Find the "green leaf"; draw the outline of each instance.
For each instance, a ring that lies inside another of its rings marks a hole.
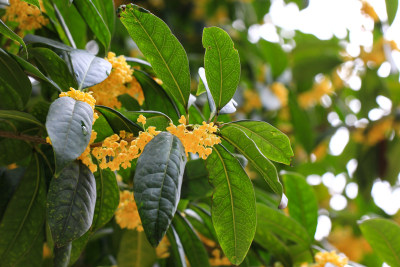
[[[77,239],[73,240],[72,243],[71,251],[68,265],[71,266],[73,266],[75,262],[79,259],[89,240],[93,234],[94,233],[90,230],[83,235]]]
[[[47,216],[53,239],[56,246],[61,247],[78,238],[88,231],[92,223],[96,199],[96,183],[93,175],[87,166],[78,161],[75,161],[63,169],[63,170],[58,178],[53,178],[51,181],[47,198]]]
[[[231,100],[236,90],[240,80],[240,60],[238,52],[234,47],[234,44],[229,35],[223,30],[217,27],[211,27],[203,29],[203,38],[202,40],[203,46],[206,50],[204,60],[204,66],[208,85],[217,108],[217,112]]]
[[[90,87],[100,83],[108,77],[111,72],[112,67],[111,63],[103,58],[98,57],[84,50],[73,50],[70,54],[70,60],[74,71],[74,75],[79,85],[78,89],[82,89]]]
[[[172,266],[181,267],[186,267],[185,253],[178,235],[175,230],[173,226],[174,225],[171,225],[167,232],[167,237],[171,245],[170,249],[171,257],[169,258],[173,262]]]
[[[232,263],[236,265],[240,264],[244,259],[248,251],[255,234],[256,226],[256,211],[254,191],[251,181],[237,159],[231,154],[221,145],[214,146],[212,154],[206,159],[206,166],[209,172],[209,179],[214,188],[211,211],[213,224],[220,244],[225,254]]]
[[[268,251],[278,259],[283,265],[288,267],[293,266],[292,260],[289,251],[288,247],[279,239],[273,234],[267,230],[268,226],[264,225],[264,221],[258,221],[257,228],[254,240],[262,247]]]
[[[391,25],[393,22],[395,18],[398,8],[398,0],[387,0],[385,1],[386,5],[386,10],[387,12],[389,25]]]
[[[271,208],[261,203],[257,203],[257,220],[259,227],[262,227],[262,229],[267,230],[285,239],[287,239],[307,247],[310,245],[311,241],[307,232],[298,222],[291,218],[286,216],[281,212],[277,210]]]
[[[46,82],[58,91],[60,92],[62,91],[58,84],[57,84],[52,80],[48,78],[35,66],[21,58],[15,55],[11,54],[10,55],[15,59],[13,60],[17,61],[21,68],[29,74],[32,75],[36,78],[40,79]]]
[[[142,232],[139,232],[135,230],[126,230],[123,234],[120,244],[120,248],[117,257],[118,266],[123,267],[152,267],[156,260],[156,255],[155,250],[146,239],[146,235]]]
[[[32,88],[30,81],[23,71],[19,66],[17,62],[10,57],[4,50],[0,48],[0,92],[1,98],[0,105],[0,109],[12,109],[23,110],[30,97]]]
[[[149,110],[156,110],[168,115],[176,124],[180,116],[178,109],[175,104],[169,96],[162,87],[149,76],[146,73],[139,70],[135,70],[133,74],[137,80],[145,90],[143,90],[145,101],[142,108]]]
[[[54,247],[54,266],[59,267],[67,267],[70,259],[71,252],[72,246],[72,242],[69,242],[63,246],[59,247]]]
[[[241,128],[231,127],[229,123],[227,126],[220,129],[220,133],[224,140],[225,140],[231,144],[243,155],[247,158],[252,165],[261,175],[267,183],[272,190],[280,197],[282,196],[282,185],[279,180],[277,172],[275,167],[261,152],[253,140],[248,137],[244,131]]]
[[[28,266],[33,267],[42,267],[43,255],[44,232],[44,231],[45,230],[41,230],[34,238],[28,241],[31,243],[30,249],[25,253],[24,257],[19,258],[17,262],[12,266],[19,267],[24,267]]]
[[[71,47],[66,45],[63,43],[51,39],[36,35],[28,34],[22,39],[24,40],[26,44],[32,44],[35,46],[39,44],[39,45],[51,48],[55,48],[61,50],[67,51],[71,51],[75,49]]]
[[[184,49],[168,27],[163,21],[146,10],[133,4],[123,7],[120,13],[121,21],[127,29],[130,35],[153,68],[158,77],[163,81],[164,88],[180,103],[187,109],[190,92],[190,75],[188,59]]]
[[[359,225],[363,235],[376,253],[378,254],[381,259],[391,266],[400,266],[400,226],[394,222],[386,219],[376,218],[363,221]]]
[[[106,52],[109,47],[111,39],[111,35],[107,25],[97,9],[93,2],[89,0],[75,0],[73,3],[94,34],[104,46]]]
[[[119,202],[119,190],[116,178],[114,172],[108,169],[102,169],[98,167],[97,172],[95,172],[96,186],[97,196],[93,220],[92,229],[95,230],[99,229],[109,221],[110,221],[114,214],[118,206]]]
[[[274,161],[283,163],[289,165],[292,157],[293,157],[293,152],[291,148],[289,138],[284,134],[277,129],[266,122],[260,121],[243,120],[230,123],[223,124],[221,131],[226,127],[231,129],[236,128],[241,130],[255,143],[262,154],[269,159]]]
[[[113,35],[115,24],[115,15],[116,15],[114,7],[114,1],[112,0],[94,0],[93,2],[103,19],[106,23],[112,37],[112,33]]]
[[[177,208],[180,197],[180,192],[186,159],[185,151],[183,145],[177,137],[167,132],[162,132],[156,136],[146,145],[142,154],[138,159],[134,179],[134,196],[145,233],[150,243],[155,246],[159,243],[165,234],[171,222]]]
[[[104,140],[106,138],[114,134],[114,132],[113,130],[107,121],[104,116],[99,116],[98,120],[97,118],[92,128],[93,130],[97,132],[97,136],[95,141],[93,142],[100,142]]]
[[[197,159],[195,160],[191,160],[186,163],[182,187],[182,193],[181,197],[186,199],[193,200],[210,196],[212,191],[212,187],[210,185],[208,181],[208,172],[205,166],[205,161],[202,159]]]
[[[23,177],[13,196],[8,204],[0,225],[0,265],[5,267],[14,266],[23,258],[25,254],[30,252],[35,244],[34,240],[41,234],[43,234],[43,229],[45,218],[45,211],[46,187],[44,179],[44,172],[37,156],[36,153],[32,158],[28,167],[25,172]]]
[[[16,42],[20,43],[23,47],[26,54],[28,53],[27,50],[27,48],[23,39],[14,32],[4,23],[2,19],[0,19],[0,33]]]
[[[40,4],[38,0],[22,0],[27,3],[35,6],[39,9],[40,9]]]
[[[191,266],[200,266],[205,267],[210,265],[207,252],[203,244],[198,237],[190,223],[183,217],[177,212],[173,220],[174,229],[175,229],[180,239],[184,249],[187,258]]]
[[[40,65],[52,80],[64,91],[68,91],[70,87],[77,88],[77,83],[70,71],[65,61],[60,58],[56,53],[49,49],[45,48],[30,48],[29,50],[30,56],[34,58]]]
[[[155,111],[121,111],[122,116],[123,115],[130,120],[135,123],[141,114],[142,115],[147,118],[146,119],[146,123],[145,127],[148,128],[149,126],[153,126],[156,127],[156,130],[163,131],[165,131],[169,124],[172,121],[168,116],[161,112]]]
[[[23,123],[34,124],[42,128],[44,128],[44,125],[34,117],[31,114],[23,112],[12,110],[0,110],[0,119],[8,119],[15,120],[19,121]]]
[[[189,204],[189,209],[193,210],[201,219],[204,224],[208,230],[209,234],[205,234],[205,236],[213,240],[217,240],[217,236],[213,225],[211,216],[210,212],[201,207],[197,206],[193,204]]]
[[[5,167],[0,167],[0,222],[7,207],[7,205],[13,195],[25,172],[25,168],[23,167],[19,167],[11,170]]]
[[[283,50],[280,44],[279,43],[275,43],[269,42],[263,39],[259,39],[258,45],[260,49],[261,55],[263,55],[265,61],[269,63],[271,67],[271,71],[274,78],[276,78],[280,76],[286,68],[288,65],[288,56]]]
[[[96,106],[96,110],[100,112],[104,117],[114,132],[118,134],[122,130],[132,133],[136,135],[140,132],[138,131],[144,131],[144,129],[140,126],[134,122],[133,122],[124,116],[124,115],[117,111],[111,108],[104,106]]]
[[[306,181],[304,177],[298,174],[294,173],[286,173],[283,175],[286,192],[289,203],[288,207],[290,216],[300,223],[306,229],[308,233],[310,238],[313,239],[315,234],[316,229],[318,220],[318,204],[317,199],[315,193],[313,189]]]
[[[89,143],[92,129],[93,111],[89,104],[69,97],[62,97],[57,99],[51,104],[46,121],[46,128],[52,143],[53,149],[55,154],[56,170],[56,176],[58,176],[59,172],[66,166],[81,155]]]

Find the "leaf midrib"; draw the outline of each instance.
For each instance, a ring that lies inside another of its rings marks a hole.
[[[182,93],[182,91],[180,87],[170,69],[164,58],[158,48],[155,44],[153,40],[141,23],[139,19],[135,14],[133,11],[132,14],[135,17],[136,21],[142,29],[146,34],[154,47],[161,58],[163,62],[171,76],[174,82],[177,87],[181,97],[183,101],[184,106],[186,107],[187,105],[186,101]],[[165,36],[164,38],[166,38]]]
[[[213,33],[211,34],[213,38],[218,52],[219,58],[220,65],[219,63],[220,71],[220,94],[217,108],[221,108],[222,96],[223,81],[222,78],[222,59],[220,49]]]

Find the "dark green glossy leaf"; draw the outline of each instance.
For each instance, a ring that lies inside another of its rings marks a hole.
[[[156,255],[155,250],[147,240],[144,232],[139,232],[135,230],[128,230],[123,233],[120,245],[120,248],[117,256],[118,266],[123,267],[152,267],[156,259]]]
[[[286,164],[290,164],[291,159],[293,156],[293,152],[291,148],[289,138],[279,130],[267,123],[262,121],[257,121],[243,120],[224,124],[221,128],[222,131],[225,128],[236,128],[242,130],[256,145],[260,151],[263,155],[271,160],[279,162]]]
[[[89,0],[75,0],[73,3],[87,24],[95,35],[104,46],[105,50],[107,51],[109,47],[111,39],[111,35],[107,25],[97,9],[93,2]]]
[[[289,203],[288,207],[289,211],[291,217],[298,221],[307,231],[311,239],[313,239],[315,234],[316,229],[318,220],[318,204],[317,199],[315,193],[313,189],[306,181],[304,177],[298,174],[294,173],[286,173],[283,175],[286,192],[288,199]]]
[[[66,51],[71,51],[75,49],[62,43],[51,39],[36,35],[29,34],[25,36],[23,40],[24,40],[26,44],[36,44],[44,46],[58,49]]]
[[[173,260],[173,265],[171,266],[182,267],[186,267],[187,265],[186,263],[184,250],[178,235],[175,230],[173,226],[174,225],[171,225],[167,232],[167,237],[171,245],[170,249],[171,257],[169,258],[172,262]]]
[[[57,84],[52,80],[48,78],[36,67],[27,61],[17,56],[10,54],[14,59],[16,61],[17,61],[21,68],[29,74],[32,75],[36,78],[40,79],[46,82],[58,91],[60,92],[62,91],[58,84]]]
[[[5,167],[0,167],[0,222],[8,204],[15,191],[25,172],[25,168],[21,167],[16,168],[11,170]]]
[[[120,13],[121,21],[127,29],[130,35],[146,58],[152,66],[158,78],[162,79],[164,88],[180,103],[186,108],[188,107],[188,101],[190,93],[190,75],[188,59],[184,49],[175,36],[171,32],[167,25],[163,21],[146,10],[133,4],[123,7]]]
[[[129,111],[136,111],[141,110],[141,107],[137,100],[128,94],[122,94],[117,97],[118,101],[121,102],[123,108],[124,108]]]
[[[58,178],[53,178],[51,181],[47,198],[47,216],[49,225],[51,230],[54,243],[59,247],[64,246],[73,240],[78,238],[88,231],[92,223],[96,199],[96,183],[93,175],[87,166],[78,161],[74,161],[63,170]]]
[[[272,190],[280,197],[282,196],[282,185],[279,180],[277,172],[275,167],[261,152],[253,140],[249,138],[243,130],[243,129],[236,127],[231,127],[229,123],[226,127],[221,128],[220,132],[223,138],[231,144],[243,155],[247,158],[252,165],[261,175],[267,183]]]
[[[208,181],[208,172],[205,166],[205,163],[203,159],[197,159],[195,160],[191,160],[186,163],[182,187],[182,193],[181,197],[186,199],[193,200],[210,196],[212,191],[212,187],[210,185]]]
[[[45,217],[46,186],[44,179],[44,173],[36,153],[32,158],[30,163],[24,174],[22,179],[13,196],[8,204],[2,220],[0,224],[0,265],[5,267],[14,266],[23,258],[25,254],[30,252],[35,244],[34,240],[42,233]]]
[[[395,18],[398,8],[398,0],[387,0],[385,1],[386,5],[386,10],[387,12],[389,25],[391,25],[393,22]]]
[[[54,266],[59,267],[67,267],[70,259],[71,252],[72,246],[72,242],[69,242],[63,246],[59,247],[54,247]]]
[[[140,126],[134,122],[133,122],[124,116],[124,115],[117,111],[111,108],[104,106],[96,106],[96,110],[100,112],[104,117],[114,132],[115,133],[119,134],[120,131],[123,130],[130,132],[136,135],[140,132],[138,131],[144,131],[144,129]]]
[[[62,97],[57,99],[51,104],[46,121],[46,128],[52,143],[53,149],[55,154],[56,168],[56,177],[61,170],[71,162],[81,155],[89,143],[92,129],[93,111],[89,104],[69,97]]]
[[[30,97],[32,88],[31,83],[28,78],[15,60],[12,59],[5,51],[0,48],[0,92],[1,98],[0,105],[0,109],[12,109],[23,110],[26,104]]]
[[[61,59],[56,53],[49,49],[45,48],[30,48],[29,50],[30,56],[34,58],[40,65],[52,80],[64,91],[68,91],[70,87],[77,88],[77,83],[70,71],[64,60]]]
[[[93,55],[84,50],[73,50],[70,54],[70,60],[74,71],[74,75],[78,83],[79,89],[82,89],[90,87],[100,83],[106,79],[111,72],[112,66],[108,61],[102,58]]]
[[[69,259],[69,266],[71,266],[79,259],[89,240],[93,234],[94,233],[90,230],[83,235],[77,239],[73,240],[72,243],[71,251]]]
[[[256,228],[256,212],[254,191],[251,181],[237,159],[221,145],[214,146],[212,154],[206,159],[206,165],[209,172],[210,183],[214,186],[211,211],[213,224],[220,244],[225,254],[232,263],[237,265],[241,263],[245,257],[253,240]]]
[[[210,266],[208,256],[204,246],[195,232],[193,228],[189,222],[177,212],[173,220],[174,229],[175,229],[180,239],[184,249],[187,258],[191,266],[193,267],[197,266],[202,267]]]
[[[0,119],[6,119],[15,120],[19,121],[23,123],[34,124],[42,128],[44,128],[44,125],[34,117],[31,114],[23,112],[12,110],[0,110]]]
[[[359,226],[361,230],[363,235],[376,253],[378,254],[381,259],[391,266],[400,266],[400,226],[394,222],[386,219],[377,218],[371,219],[361,222]]]
[[[40,9],[40,4],[38,0],[23,0],[23,1],[28,3],[29,4],[33,5]]]
[[[112,0],[94,0],[93,2],[100,14],[104,21],[107,24],[111,37],[114,31],[115,23],[115,17],[116,13],[114,7],[114,1]]]
[[[122,114],[127,118],[133,122],[136,122],[140,115],[142,115],[146,118],[146,122],[145,126],[147,129],[150,125],[156,127],[156,130],[163,131],[165,131],[171,121],[171,119],[166,115],[160,112],[154,111],[121,111],[121,115]]]
[[[211,216],[210,212],[201,207],[200,207],[196,205],[190,204],[189,207],[192,210],[199,216],[204,224],[207,228],[209,232],[209,234],[205,234],[205,236],[213,240],[217,240],[217,236],[213,225]]]
[[[135,70],[133,74],[144,90],[143,91],[145,99],[144,105],[143,105],[145,109],[150,110],[156,110],[168,115],[173,121],[177,123],[180,115],[178,109],[175,104],[162,87],[149,76],[146,73],[139,70]]]
[[[22,38],[14,32],[4,23],[2,19],[0,19],[0,33],[9,38],[19,43],[23,46],[25,53],[29,53],[27,51],[27,48]]]
[[[289,251],[288,247],[279,239],[273,234],[267,230],[269,226],[265,226],[263,221],[257,222],[257,228],[254,240],[265,249],[271,253],[275,257],[287,267],[293,266],[291,257]]]
[[[33,267],[42,267],[43,255],[44,232],[44,230],[43,229],[32,239],[28,241],[31,243],[30,249],[20,258],[18,260],[13,266],[18,267],[24,267],[28,266]]]
[[[150,243],[155,246],[159,243],[165,234],[171,222],[177,208],[180,197],[180,192],[186,159],[185,151],[183,145],[177,137],[167,132],[162,132],[155,137],[146,145],[142,154],[138,159],[134,179],[134,194],[142,224],[147,237]]]
[[[305,228],[301,226],[298,222],[291,218],[286,216],[281,212],[277,210],[271,208],[261,203],[257,203],[257,222],[259,226],[263,229],[271,232],[285,239],[287,239],[307,247],[310,245],[311,241],[307,232]]]
[[[209,88],[216,106],[217,112],[231,100],[238,86],[240,78],[240,60],[238,52],[234,47],[234,44],[229,35],[223,30],[217,27],[211,27],[203,29],[203,38],[202,40],[203,46],[206,50],[204,60],[204,67]]]
[[[119,190],[116,178],[114,172],[108,169],[102,169],[98,167],[98,169],[95,173],[96,184],[97,196],[94,214],[92,228],[93,230],[97,230],[108,222],[113,216],[118,206],[119,202]]]
[[[99,142],[104,140],[105,138],[114,134],[114,132],[104,116],[99,116],[98,120],[97,118],[92,128],[93,130],[97,132],[97,136],[95,142]]]

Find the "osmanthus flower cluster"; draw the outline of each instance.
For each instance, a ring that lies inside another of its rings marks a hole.
[[[5,21],[14,22],[18,23],[18,27],[21,31],[28,30],[35,30],[40,28],[48,24],[49,20],[43,16],[42,12],[45,12],[43,5],[41,0],[39,0],[41,10],[35,6],[27,3],[21,0],[10,0],[9,3],[10,5],[6,8],[6,12],[2,18]]]
[[[112,70],[109,76],[102,82],[88,89],[93,92],[93,95],[96,100],[98,105],[103,105],[114,108],[121,108],[121,103],[118,99],[118,96],[125,94],[127,94],[136,99],[141,106],[144,100],[144,95],[141,87],[136,78],[132,76],[134,70],[128,65],[124,56],[120,56],[116,57],[115,53],[109,52],[105,59],[112,64]]]
[[[324,267],[329,263],[337,267],[343,267],[348,264],[348,258],[345,256],[339,255],[334,251],[330,251],[332,252],[319,252],[315,254],[314,258],[316,263],[312,264],[304,263],[300,266],[303,267]]]
[[[310,90],[300,94],[298,97],[299,104],[302,108],[306,109],[315,105],[319,102],[324,95],[329,95],[333,94],[334,90],[334,88],[330,79],[325,76],[318,82],[317,83],[316,82]]]

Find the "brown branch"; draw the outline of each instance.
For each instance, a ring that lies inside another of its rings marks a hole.
[[[0,131],[0,137],[22,140],[40,144],[48,144],[45,139],[38,136],[34,136],[17,133],[4,131]]]

